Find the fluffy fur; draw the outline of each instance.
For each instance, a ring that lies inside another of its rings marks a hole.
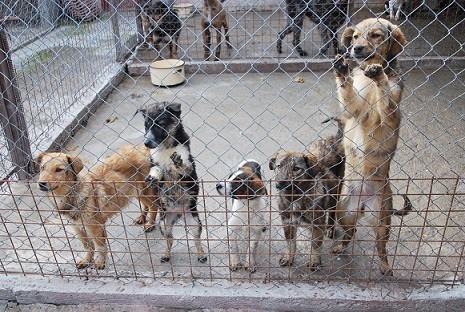
[[[244,268],[252,273],[256,271],[256,253],[259,241],[262,239],[262,234],[266,228],[267,220],[267,214],[269,207],[266,187],[262,178],[261,168],[257,161],[253,160],[246,160],[240,164],[235,172],[231,174],[225,182],[217,184],[216,189],[220,195],[227,196],[232,198],[232,204],[231,213],[228,222],[228,236],[230,243],[230,270],[235,271],[243,265],[240,256],[240,252],[239,241],[244,240],[248,243],[247,252],[248,261]]]
[[[344,130],[343,144],[346,160],[344,175],[344,183],[341,190],[341,197],[337,209],[337,218],[345,232],[342,242],[332,252],[339,253],[343,251],[353,236],[357,220],[365,215],[376,232],[376,245],[380,260],[381,274],[392,275],[392,270],[387,262],[386,245],[389,238],[391,216],[394,212],[392,201],[392,192],[389,180],[390,165],[397,148],[401,115],[399,107],[403,89],[403,85],[397,64],[396,58],[407,42],[400,28],[383,19],[370,18],[344,30],[342,37],[342,42],[352,58],[359,64],[350,71],[348,59],[337,55],[334,65],[339,100],[342,108],[341,118]],[[406,197],[404,212],[410,210],[410,203]],[[397,214],[404,214],[400,210]]]
[[[310,147],[310,152],[305,153],[292,151],[279,151],[270,159],[269,166],[271,170],[275,170],[276,188],[279,192],[278,205],[287,244],[286,252],[279,261],[280,266],[289,266],[293,264],[296,250],[296,241],[297,227],[303,223],[310,226],[312,238],[309,266],[313,271],[321,266],[321,249],[325,232],[332,238],[334,231],[334,212],[339,191],[339,184],[340,180],[338,176],[344,165],[344,157],[339,138],[335,135],[325,139],[319,140]],[[328,214],[328,222],[326,220]]]
[[[150,169],[150,150],[142,146],[124,146],[98,166],[88,173],[82,174],[83,163],[80,157],[63,153],[41,153],[36,159],[39,168],[38,186],[40,190],[46,192],[51,202],[56,207],[58,213],[70,219],[80,241],[86,251],[86,256],[76,264],[77,268],[81,269],[90,265],[94,259],[95,251],[97,256],[94,262],[95,269],[104,269],[107,255],[107,235],[105,229],[105,224],[109,218],[120,213],[121,209],[127,206],[132,198],[137,197],[143,206],[143,214],[138,218],[137,223],[144,223],[145,231],[153,230],[157,209],[154,203],[155,199],[153,191],[144,181]],[[148,215],[148,221],[144,221]]]
[[[167,247],[165,255],[161,259],[162,263],[171,260],[171,250],[173,243],[172,228],[177,221],[183,216],[187,227],[193,223],[193,234],[198,256],[198,261],[204,263],[207,259],[200,241],[202,225],[197,209],[197,197],[199,193],[198,179],[194,159],[190,151],[190,139],[183,126],[181,119],[181,104],[162,102],[137,110],[144,116],[145,132],[145,138],[144,145],[150,149],[151,157],[151,167],[146,179],[150,184],[160,195],[160,207],[161,211],[160,222],[164,220],[164,224],[161,228],[163,236],[167,239]]]
[[[317,24],[318,30],[323,40],[323,45],[320,49],[320,53],[326,54],[332,41],[335,54],[337,53],[338,44],[337,35],[338,29],[345,23],[346,19],[348,0],[324,0],[320,1],[316,0],[286,0],[286,11],[288,18],[288,22],[284,30],[278,34],[277,49],[278,53],[282,53],[282,41],[288,34],[293,33],[293,45],[300,56],[306,56],[309,54],[300,47],[300,38],[303,27],[304,19],[306,16],[313,22]]]
[[[221,51],[221,45],[223,38],[222,29],[224,29],[224,35],[228,50],[232,48],[228,34],[229,30],[226,13],[222,5],[223,1],[215,0],[204,0],[203,5],[201,21],[202,29],[202,34],[204,45],[204,59],[208,61],[211,55],[214,54],[215,58],[214,60],[218,61],[220,59]],[[212,40],[212,33],[214,30],[216,33],[216,46],[213,54],[211,48]]]
[[[141,17],[144,32],[147,42],[151,44],[155,48],[159,50],[160,43],[165,42],[168,44],[169,52],[169,58],[174,58],[177,53],[178,44],[182,26],[182,24],[176,12],[168,8],[163,2],[159,1],[153,3],[149,0],[143,6]]]

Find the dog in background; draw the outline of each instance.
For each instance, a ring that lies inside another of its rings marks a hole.
[[[156,49],[160,52],[161,48],[159,46],[162,42],[167,43],[169,50],[169,58],[174,58],[177,53],[179,39],[182,26],[182,23],[176,12],[170,9],[166,4],[161,1],[157,1],[153,3],[149,0],[144,4],[141,16],[144,33],[146,37],[147,42],[151,44]]]
[[[368,18],[354,26],[346,28],[342,35],[342,43],[350,56],[358,65],[350,71],[348,57],[336,56],[334,63],[334,70],[342,112],[340,116],[344,131],[343,143],[346,159],[341,197],[336,210],[337,218],[345,233],[342,242],[333,249],[333,253],[342,253],[354,235],[357,220],[364,215],[375,231],[377,252],[380,258],[380,270],[383,275],[392,275],[392,270],[389,265],[387,257],[386,246],[390,233],[391,216],[394,214],[405,215],[412,209],[410,201],[405,195],[404,209],[397,211],[393,209],[392,192],[389,180],[390,165],[397,148],[401,115],[399,106],[403,89],[403,84],[396,59],[408,42],[400,28],[385,19]]]
[[[157,210],[153,191],[144,180],[150,169],[150,150],[142,146],[124,146],[89,173],[82,174],[83,160],[78,156],[55,152],[39,154],[36,159],[39,168],[38,186],[41,191],[46,192],[49,199],[56,209],[58,213],[70,219],[80,241],[86,251],[86,256],[81,260],[77,262],[76,267],[80,269],[88,267],[94,259],[94,253],[98,254],[93,264],[95,269],[104,269],[107,256],[107,236],[105,228],[105,224],[109,218],[121,212],[121,209],[127,206],[132,198],[136,197],[142,205],[142,215],[137,219],[137,223],[144,223],[144,231],[151,231],[154,227]],[[147,215],[149,219],[145,222]]]
[[[222,33],[222,29],[224,29],[224,35],[228,50],[232,48],[229,37],[229,29],[227,20],[227,16],[222,4],[223,1],[219,0],[204,0],[203,5],[201,21],[202,29],[202,33],[204,45],[204,58],[207,62],[212,54],[211,43],[212,45],[212,32],[216,30],[216,42],[217,46],[214,50],[215,59],[213,60],[217,61],[220,59],[221,51],[221,46],[223,34]]]
[[[323,45],[320,49],[321,54],[327,54],[331,41],[336,55],[338,52],[338,42],[337,33],[340,27],[345,23],[347,14],[348,0],[286,0],[286,11],[288,18],[288,22],[284,30],[279,33],[277,43],[277,49],[278,53],[282,53],[282,41],[288,34],[293,33],[293,44],[299,55],[303,57],[309,54],[300,47],[300,38],[303,27],[304,19],[307,16],[310,20],[316,24],[323,41]]]
[[[190,150],[190,139],[183,126],[181,119],[181,104],[162,102],[137,110],[144,116],[145,134],[144,145],[150,149],[151,168],[146,177],[149,184],[159,192],[161,202],[160,207],[161,211],[159,221],[164,221],[164,225],[160,227],[163,235],[167,241],[167,248],[165,254],[161,259],[162,263],[170,261],[173,242],[172,230],[175,223],[183,216],[186,226],[193,225],[194,229],[193,234],[199,262],[204,263],[207,259],[200,241],[202,229],[202,224],[197,209],[197,199],[199,192],[198,175],[197,177],[195,162]]]
[[[344,153],[338,135],[319,140],[309,147],[310,152],[305,153],[293,151],[279,151],[270,159],[269,168],[275,171],[276,188],[279,194],[278,205],[287,245],[285,253],[279,261],[280,266],[289,266],[293,264],[296,251],[297,227],[303,224],[307,225],[311,230],[312,240],[310,254],[310,260],[307,266],[313,270],[317,270],[321,264],[321,249],[325,232],[332,239],[334,235],[334,214],[340,187],[340,177],[334,173],[339,174],[344,166]]]
[[[390,0],[385,2],[385,8],[388,13],[391,20],[396,20],[397,22],[400,18],[401,12],[402,14],[406,6],[406,1],[404,0]]]
[[[244,239],[248,244],[247,263],[244,268],[251,273],[256,272],[256,251],[263,232],[265,231],[267,222],[267,214],[269,207],[266,188],[264,182],[260,164],[254,160],[246,160],[239,165],[236,171],[229,176],[225,183],[217,183],[216,188],[220,195],[227,196],[232,198],[232,211],[227,223],[228,228],[231,253],[230,260],[230,270],[235,271],[243,265],[241,261],[240,252],[239,241]]]

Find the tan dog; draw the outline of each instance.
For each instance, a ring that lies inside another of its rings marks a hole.
[[[341,190],[341,197],[337,210],[337,219],[345,231],[342,243],[333,249],[334,254],[342,252],[353,237],[357,220],[365,215],[375,231],[377,252],[380,258],[380,267],[382,275],[392,275],[392,270],[387,262],[386,245],[389,238],[391,214],[405,214],[412,208],[406,196],[404,210],[394,211],[392,201],[392,192],[389,180],[390,163],[396,152],[401,118],[399,106],[403,90],[403,86],[397,65],[396,58],[407,42],[400,28],[384,19],[370,18],[344,30],[342,37],[342,43],[348,50],[351,57],[357,61],[358,65],[350,71],[348,60],[337,55],[334,64],[338,95],[342,108],[341,119],[344,131],[343,143],[346,160],[344,175],[344,183]]]
[[[76,264],[78,270],[87,267],[94,258],[94,253],[97,252],[97,257],[94,262],[94,268],[99,269],[104,269],[107,255],[107,236],[105,228],[105,224],[109,218],[119,213],[121,209],[127,206],[132,198],[137,197],[143,205],[143,213],[135,222],[144,223],[148,213],[148,220],[144,225],[145,231],[153,230],[157,211],[154,201],[154,194],[152,190],[144,181],[150,169],[150,150],[144,147],[124,146],[90,172],[85,174],[80,173],[83,168],[83,163],[80,157],[63,153],[42,153],[37,157],[36,161],[40,168],[38,184],[40,190],[46,192],[50,200],[60,214],[67,217],[72,221],[78,237],[86,250],[86,256]]]
[[[280,266],[289,266],[293,264],[296,250],[296,241],[297,227],[303,223],[310,226],[312,238],[309,267],[314,271],[321,266],[321,249],[325,232],[333,239],[334,227],[334,211],[336,207],[340,179],[337,175],[344,166],[344,155],[337,136],[332,136],[328,138],[316,141],[311,147],[311,153],[279,151],[270,159],[269,168],[275,171],[276,187],[279,193],[278,206],[284,229],[284,233],[287,244],[286,252],[279,262]],[[329,215],[326,222],[327,214]]]
[[[220,60],[222,37],[222,27],[224,30],[225,39],[228,49],[232,48],[229,38],[229,30],[226,13],[223,8],[221,1],[215,0],[204,0],[201,20],[203,41],[204,43],[204,59],[208,61],[212,53],[211,47],[212,41],[212,30],[216,31],[216,41],[217,45],[215,49],[215,61]]]

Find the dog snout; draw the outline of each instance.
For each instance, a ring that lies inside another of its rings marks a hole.
[[[41,191],[45,191],[45,192],[49,190],[48,185],[46,182],[38,182],[38,187]]]
[[[144,141],[144,145],[148,148],[153,149],[157,147],[157,145],[153,140],[146,138]]]
[[[353,47],[353,50],[355,54],[359,54],[363,52],[364,48],[364,46],[362,45],[357,45]]]
[[[222,183],[218,183],[217,185],[216,183],[216,188],[217,192],[221,195],[224,195],[224,185]]]
[[[289,187],[289,183],[285,181],[277,181],[275,186],[278,191],[280,191],[284,190]]]

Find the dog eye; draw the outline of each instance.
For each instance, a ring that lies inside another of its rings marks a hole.
[[[298,166],[295,166],[291,169],[295,172],[299,172],[303,170],[302,168]]]
[[[353,39],[358,39],[359,37],[359,35],[353,35]]]
[[[371,37],[374,39],[378,39],[382,36],[379,34],[375,33],[374,35],[373,33]]]
[[[57,172],[61,172],[65,170],[62,168],[56,168],[55,171],[55,172],[59,173]]]

